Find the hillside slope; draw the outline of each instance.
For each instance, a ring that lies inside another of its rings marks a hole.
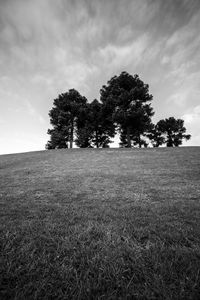
[[[0,156],[0,185],[2,258],[3,264],[1,279],[1,299],[134,299],[193,299],[197,299],[200,294],[200,153],[200,147],[181,147],[183,148],[133,149],[80,149],[34,152]]]

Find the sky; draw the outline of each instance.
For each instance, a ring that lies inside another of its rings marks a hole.
[[[0,0],[0,154],[41,150],[45,149],[45,145],[48,140],[47,129],[51,128],[48,113],[59,94],[67,92],[71,87],[76,89],[91,102],[94,98],[99,99],[101,87],[112,77],[126,71],[132,75],[138,74],[141,80],[148,84],[150,92],[153,96],[152,106],[155,112],[153,119],[155,123],[161,119],[172,116],[183,119],[187,132],[192,135],[192,139],[183,145],[200,147],[200,0],[55,0]]]

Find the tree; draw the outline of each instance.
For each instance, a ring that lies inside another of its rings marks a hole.
[[[126,72],[122,72],[119,76],[115,76],[110,79],[105,87],[105,84],[100,91],[101,97],[101,101],[109,113],[111,117],[113,122],[118,129],[120,133],[121,137],[121,146],[124,142],[124,146],[131,147],[133,143],[137,144],[141,147],[143,143],[141,137],[148,129],[151,123],[151,118],[154,114],[150,103],[148,103],[153,97],[149,93],[149,86],[142,81],[140,79],[138,75],[131,75]]]
[[[146,135],[141,135],[141,134],[139,135],[135,134],[137,135],[130,134],[130,140],[133,141],[133,146],[139,146],[141,148],[142,146],[146,148],[148,145],[148,143],[146,139]],[[127,148],[128,146],[127,135],[126,130],[121,130],[120,135],[120,141],[121,141],[119,145],[124,148],[124,147]]]
[[[164,144],[165,142],[165,136],[164,138],[163,134],[158,127],[157,123],[156,125],[152,124],[148,134],[147,135],[147,136],[151,142],[153,146],[154,147],[158,147]]]
[[[93,147],[95,146],[96,148],[103,147],[108,147],[109,143],[111,142],[110,138],[115,136],[115,127],[112,121],[108,118],[107,119],[107,114],[104,106],[99,102],[95,98],[91,103],[87,105],[87,107],[85,111],[85,116],[82,120],[84,121],[78,125],[77,136],[76,144],[80,147]]]
[[[48,141],[45,147],[49,150],[51,149],[55,149],[68,148],[68,132],[64,132],[64,129],[59,130],[57,129],[48,129],[48,132],[46,133],[50,134],[50,141]]]
[[[74,89],[70,89],[68,92],[60,95],[55,99],[53,103],[53,107],[49,113],[50,118],[50,122],[53,127],[53,130],[48,130],[48,134],[51,136],[50,140],[47,144],[47,149],[64,148],[68,148],[68,141],[70,144],[70,148],[74,147],[73,146],[74,136],[75,131],[78,121],[81,117],[82,111],[84,111],[86,105],[87,99],[79,94],[79,92]]]
[[[192,137],[191,136],[190,134],[186,134],[186,129],[184,126],[184,120],[180,119],[175,119],[174,117],[170,117],[170,118],[160,120],[157,124],[157,130],[162,133],[162,135],[165,140],[167,147],[171,147],[175,146],[176,147],[182,144],[182,141],[183,139],[188,140]]]
[[[90,122],[90,117],[89,119],[90,113],[90,105],[88,102],[81,112],[80,116],[77,121],[76,138],[75,142],[78,147],[82,148],[86,148],[91,147],[92,138]]]

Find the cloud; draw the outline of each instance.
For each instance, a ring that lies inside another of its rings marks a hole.
[[[187,130],[187,132],[192,134],[192,139],[186,144],[189,145],[199,145],[200,138],[200,134],[199,130],[200,126],[200,105],[195,106],[190,112],[183,115],[182,118],[185,122],[185,126]]]
[[[145,34],[127,45],[115,46],[117,45],[110,45],[110,44],[105,47],[100,49],[99,52],[100,61],[107,65],[108,63],[110,68],[110,66],[123,66],[132,63],[135,65],[139,64],[142,59],[142,56],[147,46],[148,42],[148,38]],[[137,60],[135,59],[137,56]]]
[[[176,88],[176,92],[170,96],[167,102],[171,104],[171,105],[175,105],[180,109],[182,108],[188,110],[192,108],[198,104],[199,102],[200,92],[199,88],[200,84],[200,71],[196,72],[188,72],[188,74],[183,78],[179,84],[175,83]]]
[[[195,109],[191,110],[193,111],[184,115],[183,116],[184,119],[187,124],[197,123],[197,121],[200,125],[200,105],[197,106],[193,108]],[[200,126],[198,127],[199,129],[200,127]]]
[[[161,63],[165,65],[170,64],[171,68],[171,72],[170,72],[169,76],[173,76],[177,78],[177,84],[184,79],[187,74],[193,72],[198,69],[199,71],[200,61],[200,55],[199,51],[200,37],[197,33],[196,29],[200,27],[200,14],[195,14],[191,19],[189,23],[182,27],[176,30],[169,38],[166,42],[165,47],[165,53],[167,54],[162,57]]]
[[[45,124],[46,123],[45,120],[40,113],[38,113],[32,104],[27,100],[25,100],[24,103],[28,113],[31,117],[33,117],[42,124]]]

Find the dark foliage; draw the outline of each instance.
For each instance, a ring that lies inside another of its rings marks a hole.
[[[157,130],[162,133],[163,138],[165,138],[165,142],[167,146],[167,147],[171,147],[175,146],[176,147],[182,144],[182,141],[183,139],[188,140],[192,137],[191,136],[190,134],[186,134],[186,129],[184,126],[184,120],[180,119],[176,119],[173,117],[171,117],[166,119],[160,120],[157,124]]]
[[[147,136],[151,142],[151,143],[153,146],[154,147],[158,147],[164,144],[165,142],[165,137],[164,137],[162,132],[159,129],[157,123],[155,126],[153,123],[148,134],[147,135]]]
[[[140,148],[142,145],[141,135],[143,135],[148,130],[151,123],[151,118],[154,114],[150,103],[148,103],[153,97],[149,93],[149,86],[140,79],[138,75],[131,75],[126,72],[122,72],[119,76],[113,76],[109,82],[108,80],[107,86],[103,86],[100,92],[101,94],[101,100],[104,105],[110,113],[115,124],[119,128],[121,135],[121,145],[126,147],[130,147],[134,144],[138,144]]]
[[[188,140],[192,137],[190,134],[186,134],[186,129],[184,126],[184,120],[180,119],[175,119],[174,117],[170,117],[170,118],[160,120],[156,125],[152,125],[150,130],[147,136],[151,141],[153,147],[158,147],[164,144],[168,147],[177,147],[182,144],[183,139]]]
[[[70,89],[67,93],[61,94],[58,98],[54,100],[53,107],[49,113],[50,118],[50,122],[54,129],[52,130],[48,130],[48,134],[51,136],[50,141],[46,144],[47,149],[64,148],[68,148],[68,141],[70,144],[70,148],[74,147],[73,146],[75,128],[79,119],[82,115],[82,111],[84,110],[86,105],[87,99],[79,94],[79,92],[74,89]]]
[[[50,122],[54,129],[47,130],[51,140],[46,144],[46,149],[64,148],[73,147],[74,140],[76,144],[79,148],[108,147],[117,130],[120,134],[120,147],[147,147],[150,140],[153,147],[158,147],[165,144],[169,147],[178,146],[182,144],[183,139],[188,140],[192,137],[187,133],[184,125],[184,121],[173,117],[161,120],[154,126],[151,119],[154,114],[151,102],[153,98],[149,91],[149,86],[142,81],[137,74],[133,76],[124,71],[118,76],[114,76],[104,85],[100,91],[100,98],[101,102],[95,99],[91,103],[87,103],[87,99],[74,89],[71,89],[66,93],[60,95],[54,100],[53,107],[49,112]]]
[[[78,123],[77,137],[76,144],[80,147],[97,147],[95,148],[104,147],[108,147],[111,142],[110,138],[114,137],[115,133],[115,127],[111,119],[106,117],[106,113],[105,108],[102,104],[95,99],[94,101],[87,105],[87,107],[85,113],[85,117],[82,123],[81,121],[79,125]]]

